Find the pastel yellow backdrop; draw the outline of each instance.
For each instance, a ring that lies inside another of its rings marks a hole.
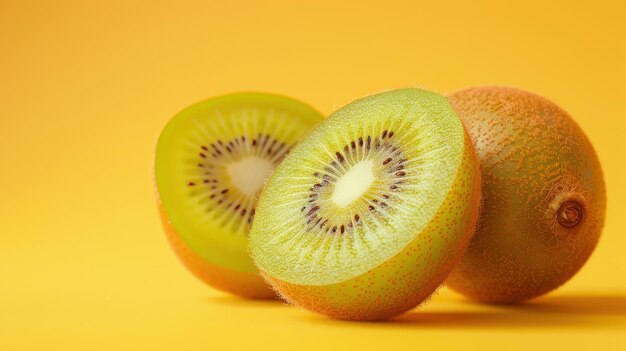
[[[528,1],[419,2],[415,1],[319,1],[295,5],[293,1],[224,2],[210,1],[34,1],[4,0],[0,2],[0,241],[0,350],[43,349],[213,349],[390,349],[397,348],[510,349],[624,349],[626,345],[626,234],[625,140],[626,122],[626,8],[624,2]],[[549,296],[522,307],[489,307],[473,304],[444,288],[424,309],[389,323],[345,323],[331,320],[276,303],[242,301],[207,288],[185,271],[168,248],[157,217],[152,185],[153,148],[160,130],[171,116],[186,105],[214,95],[243,90],[270,91],[306,100],[326,114],[355,98],[388,88],[418,86],[444,92],[482,83],[522,87],[548,97],[570,112],[585,130],[598,151],[606,175],[609,203],[606,227],[599,246],[587,265],[570,283]]]

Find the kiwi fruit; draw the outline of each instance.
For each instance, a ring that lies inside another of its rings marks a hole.
[[[272,298],[276,295],[263,280],[248,253],[248,235],[254,217],[257,199],[266,179],[289,151],[311,128],[323,120],[323,116],[309,106],[286,97],[260,93],[238,93],[205,100],[188,107],[174,116],[164,128],[157,142],[155,162],[155,180],[159,210],[171,246],[184,265],[195,275],[211,286],[246,298]]]
[[[406,312],[428,298],[442,282],[471,238],[477,217],[480,193],[479,167],[471,143],[460,120],[444,96],[419,89],[400,89],[369,96],[353,102],[335,112],[310,132],[290,153],[276,169],[261,194],[250,235],[251,254],[265,278],[284,299],[297,306],[335,318],[349,320],[381,320]]]
[[[453,289],[475,300],[491,303],[516,303],[542,295],[560,286],[571,278],[585,263],[596,246],[604,223],[606,202],[605,186],[599,161],[591,144],[581,129],[567,113],[548,100],[532,93],[510,88],[496,87],[475,87],[452,93],[448,98],[465,124],[472,139],[479,159],[482,176],[483,201],[477,231],[466,253],[452,271],[446,284]]]

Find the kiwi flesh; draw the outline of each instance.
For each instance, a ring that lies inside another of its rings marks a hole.
[[[449,94],[449,99],[467,127],[479,157],[482,176],[483,202],[477,231],[466,253],[449,276],[446,285],[475,300],[492,303],[516,303],[542,295],[560,286],[567,281],[584,265],[597,243],[604,223],[606,202],[605,186],[599,161],[591,144],[581,129],[567,113],[548,100],[537,95],[516,89],[499,87],[475,87]]]
[[[238,93],[205,100],[189,107],[175,115],[164,128],[157,143],[155,162],[155,181],[159,211],[171,246],[182,262],[192,273],[211,286],[246,298],[272,298],[276,295],[263,280],[248,253],[248,235],[255,213],[256,201],[266,179],[289,151],[310,129],[322,120],[323,116],[309,106],[286,97],[261,93]]]
[[[340,109],[310,132],[289,154],[270,177],[260,197],[250,236],[252,256],[264,276],[284,299],[296,305],[334,318],[350,320],[377,320],[389,318],[408,311],[429,297],[443,281],[472,236],[477,216],[480,193],[479,167],[472,146],[460,120],[444,96],[419,89],[400,89],[374,95],[355,101]]]

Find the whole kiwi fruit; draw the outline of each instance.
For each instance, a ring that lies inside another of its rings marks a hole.
[[[465,124],[474,144],[479,159],[482,176],[482,206],[477,231],[465,254],[448,277],[447,285],[456,291],[478,301],[493,303],[515,303],[542,295],[564,284],[583,266],[596,246],[604,223],[606,202],[605,185],[599,160],[590,142],[576,122],[563,110],[543,97],[517,89],[500,87],[474,87],[449,94],[449,99]]]

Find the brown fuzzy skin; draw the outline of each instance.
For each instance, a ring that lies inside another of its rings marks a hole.
[[[161,219],[169,242],[173,250],[182,263],[198,278],[207,284],[217,289],[249,299],[274,299],[277,297],[273,290],[268,286],[259,274],[237,271],[215,265],[208,262],[200,257],[187,246],[173,228],[167,216],[163,207],[159,202],[158,206]]]
[[[472,138],[481,163],[483,203],[477,231],[465,255],[449,276],[447,283],[452,289],[478,301],[494,303],[514,303],[537,297],[558,287],[570,279],[585,263],[597,244],[605,218],[606,197],[604,179],[596,153],[584,133],[568,114],[551,102],[539,96],[515,89],[496,87],[481,87],[462,90],[449,95],[450,101],[464,122]]]

